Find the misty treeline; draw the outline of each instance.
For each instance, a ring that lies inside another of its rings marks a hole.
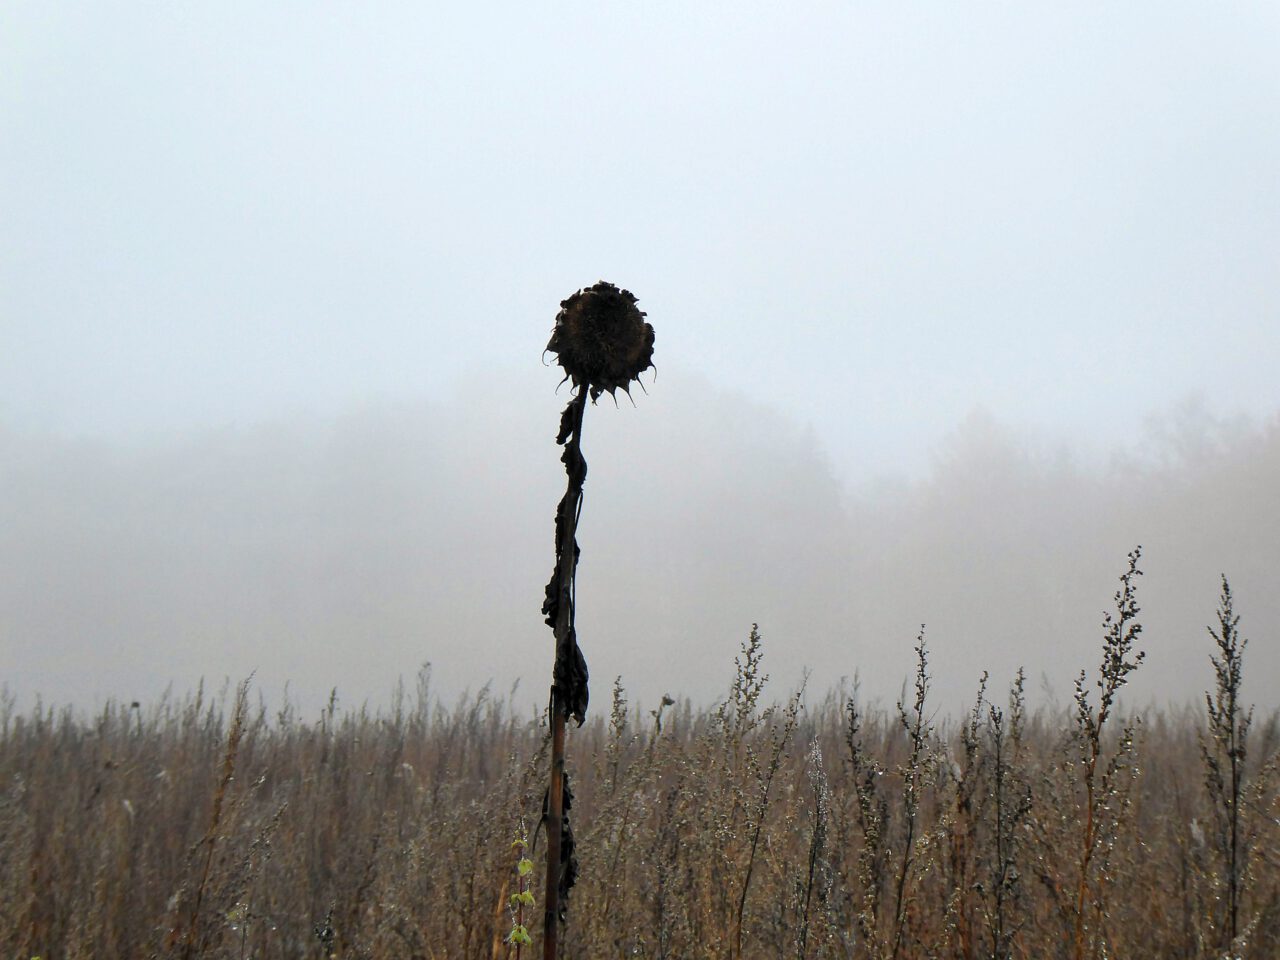
[[[566,957],[769,958],[1272,958],[1280,951],[1280,715],[1256,714],[1241,693],[1252,653],[1226,582],[1193,669],[1206,694],[1198,707],[1127,711],[1119,693],[1144,667],[1136,552],[1068,706],[1030,708],[1021,672],[1001,681],[983,676],[963,717],[941,719],[931,700],[935,675],[925,631],[916,636],[913,680],[893,707],[868,702],[856,684],[817,695],[810,683],[787,690],[769,680],[768,663],[784,656],[753,626],[725,672],[729,692],[708,709],[664,698],[649,710],[631,704],[620,680],[571,739],[569,770],[581,871],[561,944]],[[45,706],[21,712],[9,694],[0,705],[0,954],[24,957],[511,958],[509,897],[519,890],[517,836],[538,841],[548,746],[545,720],[484,689],[457,702],[438,698],[425,667],[412,689],[397,688],[385,710],[341,709],[335,697],[317,717],[257,700],[250,685],[147,704],[112,702],[93,715]]]
[[[777,647],[774,677],[790,685],[809,667],[823,690],[860,665],[866,697],[891,702],[899,693],[916,627],[928,622],[937,676],[934,699],[951,714],[965,708],[978,664],[1003,677],[1025,666],[1031,702],[1070,698],[1070,678],[1090,655],[1098,598],[1108,595],[1114,559],[1136,543],[1145,545],[1148,662],[1131,685],[1130,699],[1175,705],[1198,695],[1188,663],[1201,657],[1200,623],[1224,571],[1257,624],[1280,623],[1273,573],[1280,562],[1280,420],[1232,424],[1189,404],[1156,421],[1134,420],[1132,442],[1105,459],[1076,457],[1035,435],[976,413],[962,421],[918,478],[876,479],[833,467],[857,462],[862,428],[852,417],[845,449],[823,449],[813,435],[770,409],[676,369],[665,370],[642,416],[616,415],[605,400],[589,431],[593,468],[582,525],[579,622],[596,676],[625,675],[636,700],[651,704],[666,691],[707,704],[717,695],[722,666],[735,655],[744,617],[759,621]],[[0,605],[8,682],[24,696],[79,703],[156,698],[171,680],[183,691],[202,677],[255,676],[274,704],[285,681],[305,708],[318,710],[336,680],[350,701],[380,703],[406,665],[432,660],[440,689],[454,695],[492,679],[502,689],[524,676],[526,707],[539,698],[552,653],[537,613],[546,581],[547,513],[563,482],[550,437],[562,399],[492,383],[485,404],[383,405],[329,419],[303,417],[133,442],[65,440],[0,431],[0,495],[8,506],[0,533]],[[1280,676],[1280,649],[1269,643],[1254,650],[1254,677]],[[1274,706],[1274,688],[1254,681],[1253,698]]]

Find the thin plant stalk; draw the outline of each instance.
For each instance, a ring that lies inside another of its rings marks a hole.
[[[224,801],[233,778],[239,745],[244,731],[249,680],[245,680],[237,689],[226,749],[223,757],[222,772],[214,796],[209,826],[201,842],[204,849],[204,860],[187,929],[183,951],[184,960],[189,960],[202,945],[197,940],[204,897],[208,886],[213,858],[224,806]]]
[[[1240,934],[1239,911],[1246,850],[1241,829],[1241,815],[1248,736],[1253,714],[1252,706],[1246,710],[1240,702],[1243,679],[1243,654],[1248,642],[1238,633],[1239,616],[1235,614],[1230,586],[1224,574],[1218,613],[1218,629],[1208,628],[1220,655],[1210,657],[1215,677],[1215,693],[1205,693],[1209,735],[1200,742],[1206,769],[1206,782],[1221,821],[1220,841],[1226,869],[1226,889],[1225,948],[1231,948]]]
[[[910,754],[906,765],[902,772],[904,783],[903,802],[906,827],[902,862],[896,885],[894,915],[894,933],[891,956],[896,960],[900,956],[907,924],[907,887],[914,861],[913,856],[925,765],[930,762],[927,743],[931,732],[929,724],[925,717],[925,707],[929,685],[926,644],[922,625],[915,649],[917,660],[915,684],[915,697],[909,714],[902,703],[898,704],[899,720],[910,741]]]
[[[1140,545],[1128,554],[1128,570],[1121,577],[1121,587],[1115,594],[1116,616],[1105,615],[1104,656],[1097,685],[1101,692],[1096,711],[1089,701],[1083,670],[1075,684],[1076,723],[1078,734],[1083,739],[1082,778],[1085,790],[1083,831],[1074,916],[1073,960],[1083,960],[1089,950],[1086,914],[1090,896],[1094,893],[1093,862],[1098,851],[1103,831],[1109,826],[1104,820],[1108,805],[1114,798],[1114,779],[1132,745],[1132,729],[1126,727],[1116,754],[1099,777],[1098,769],[1103,753],[1103,731],[1116,703],[1120,690],[1145,658],[1145,653],[1134,649],[1143,626],[1136,620],[1140,611],[1136,597],[1136,579],[1143,572],[1138,568],[1141,552]]]
[[[575,463],[581,462],[580,439],[588,391],[582,388],[566,412],[572,418],[572,433],[566,440],[565,458],[568,480],[566,495],[561,502],[557,523],[559,534],[554,582],[560,601],[557,607],[554,631],[559,665],[561,650],[572,641],[574,588],[577,558],[575,539],[577,523],[580,516],[585,469],[574,469]],[[563,838],[565,747],[568,706],[558,684],[553,682],[550,701],[552,735],[550,777],[546,815],[547,859],[544,898],[544,933],[543,944],[545,960],[556,960],[558,948],[562,848]]]

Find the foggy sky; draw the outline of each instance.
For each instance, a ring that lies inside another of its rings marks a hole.
[[[1275,669],[1276,415],[1280,408],[1280,6],[1190,4],[591,3],[460,5],[231,2],[219,4],[11,3],[0,9],[0,557],[0,683],[61,702],[137,696],[255,670],[267,689],[290,681],[312,703],[336,683],[350,701],[378,697],[428,659],[447,690],[526,677],[525,696],[540,701],[551,647],[537,614],[550,556],[550,518],[563,483],[551,440],[562,395],[537,362],[561,298],[602,278],[634,290],[656,329],[659,380],[635,408],[591,410],[579,615],[598,700],[619,672],[650,702],[666,690],[707,700],[725,687],[740,638],[758,620],[780,685],[810,666],[819,687],[860,670],[864,692],[896,696],[920,622],[927,622],[943,696],[969,695],[981,666],[1001,685],[1019,663],[1064,693],[1077,669],[1096,665],[1100,622],[1129,548],[1143,543],[1149,659],[1136,689],[1156,701],[1200,690],[1219,572],[1237,585],[1255,679]]]
[[[1216,415],[1265,415],[1279,405],[1280,263],[1280,6],[1160,2],[1118,4],[591,3],[555,4],[138,3],[10,3],[0,13],[0,230],[0,418],[68,436],[123,436],[345,411],[371,401],[443,400],[473,377],[522,368],[543,342],[558,300],[602,278],[635,290],[658,330],[658,362],[680,362],[810,424],[842,473],[921,471],[931,450],[973,405],[1095,455],[1126,439],[1118,406],[1154,415],[1199,387]]]

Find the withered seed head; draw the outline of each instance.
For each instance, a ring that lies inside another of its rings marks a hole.
[[[654,331],[636,305],[636,296],[609,283],[601,281],[590,287],[579,291],[562,302],[551,338],[546,349],[557,354],[558,363],[576,387],[589,389],[593,402],[605,390],[615,397],[618,387],[629,392],[631,380],[638,380],[639,374],[652,366]]]

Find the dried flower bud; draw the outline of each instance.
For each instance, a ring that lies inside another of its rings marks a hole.
[[[579,291],[562,302],[551,338],[546,349],[557,354],[558,362],[575,386],[588,388],[593,402],[605,390],[615,397],[618,387],[629,393],[631,380],[638,380],[639,374],[652,366],[654,331],[636,305],[636,296],[601,280],[593,286]]]

